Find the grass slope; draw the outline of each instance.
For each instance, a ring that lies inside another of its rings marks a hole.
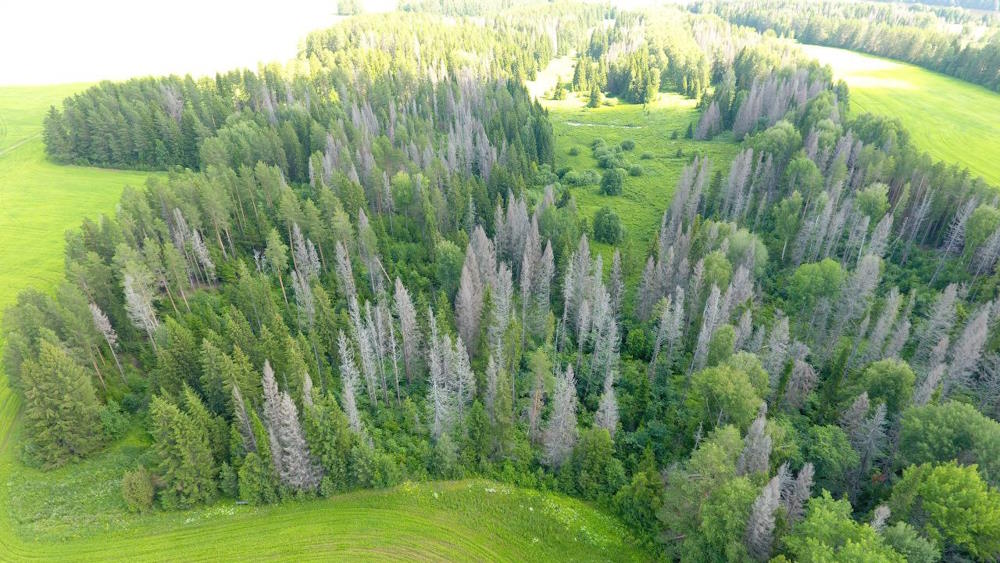
[[[636,546],[619,522],[583,503],[560,495],[526,490],[484,481],[408,484],[390,490],[357,492],[330,499],[259,508],[234,506],[230,500],[196,510],[135,516],[127,513],[119,492],[121,473],[134,465],[148,444],[148,437],[138,430],[94,458],[47,473],[21,465],[17,458],[19,401],[7,386],[0,371],[0,561],[45,560],[203,560],[207,559],[384,560],[643,560],[651,557]],[[78,226],[83,217],[112,212],[124,184],[142,185],[147,174],[81,167],[57,166],[45,160],[40,135],[44,110],[81,86],[0,88],[0,112],[8,134],[0,139],[0,241],[0,313],[27,286],[49,291],[62,276],[64,231]]]
[[[713,170],[727,170],[738,149],[729,132],[711,141],[696,141],[683,138],[688,124],[696,122],[699,115],[695,101],[676,94],[661,93],[657,101],[647,106],[614,103],[596,108],[586,108],[586,100],[572,95],[561,101],[545,100],[556,138],[556,169],[567,166],[579,171],[590,169],[603,173],[593,156],[590,143],[599,138],[615,146],[627,138],[635,141],[635,149],[626,153],[629,164],[639,164],[643,170],[642,176],[626,176],[623,193],[618,196],[600,195],[598,185],[571,188],[582,216],[590,220],[601,207],[608,206],[618,214],[627,231],[625,246],[627,251],[642,256],[651,248],[663,213],[669,204],[684,166],[698,153],[711,159]],[[568,151],[577,148],[578,154],[572,157]],[[678,139],[670,139],[674,130]],[[643,153],[651,158],[642,159]]]
[[[807,54],[832,67],[836,78],[845,80],[850,88],[851,113],[855,115],[864,112],[888,115],[900,119],[916,146],[947,163],[957,163],[996,186],[1000,186],[1000,107],[1000,95],[980,86],[904,63],[841,49],[804,45]]]

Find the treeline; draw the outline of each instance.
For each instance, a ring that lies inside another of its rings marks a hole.
[[[984,33],[960,32],[948,31],[946,20],[929,11],[904,9],[896,5],[879,3],[804,2],[796,0],[756,0],[744,3],[705,1],[691,6],[698,12],[716,14],[736,24],[751,26],[762,32],[772,30],[780,36],[792,37],[804,43],[851,49],[904,61],[981,85],[1000,92],[1000,32],[990,21]]]
[[[917,0],[895,0],[903,3],[914,4],[920,4],[930,6],[942,6],[950,8],[958,7],[970,10],[993,11],[995,12],[1000,11],[997,0],[922,0],[918,2]]]
[[[990,561],[1000,555],[998,310],[1000,210],[990,188],[911,149],[899,123],[868,115],[845,121],[846,89],[787,47],[707,17],[704,25],[727,31],[728,54],[714,59],[698,135],[733,130],[744,144],[729,168],[697,155],[683,171],[653,246],[641,256],[590,243],[591,227],[577,216],[570,171],[553,172],[555,144],[545,112],[510,74],[482,75],[479,63],[429,64],[429,48],[453,23],[419,27],[416,41],[400,39],[389,17],[344,22],[344,30],[316,35],[292,81],[310,94],[276,98],[275,118],[304,105],[320,143],[299,161],[280,151],[256,153],[226,126],[200,143],[200,170],[176,170],[140,190],[126,189],[115,217],[89,221],[67,238],[66,280],[53,296],[28,291],[4,314],[5,370],[24,400],[25,458],[49,468],[92,454],[135,421],[146,421],[154,445],[123,478],[123,495],[134,510],[183,508],[224,496],[260,504],[422,479],[480,475],[525,486],[559,490],[606,506],[669,559],[935,561],[943,556]],[[248,130],[273,128],[267,107],[228,118]],[[609,163],[637,147],[594,145]],[[349,35],[364,20],[369,33]]]
[[[618,97],[630,103],[648,103],[655,99],[659,92],[676,92],[695,98],[702,96],[707,90],[719,67],[731,65],[736,54],[745,46],[760,40],[760,36],[747,29],[741,29],[715,18],[693,17],[678,9],[660,9],[640,12],[617,13],[613,24],[595,28],[586,42],[578,47],[579,56],[570,85],[573,90],[584,93],[598,92]]]
[[[544,28],[526,26],[527,17],[506,21],[489,28],[470,22],[443,23],[433,16],[407,15],[353,17],[336,27],[307,36],[301,57],[286,67],[275,65],[262,66],[259,72],[235,71],[196,81],[189,77],[149,78],[117,83],[105,82],[65,101],[61,111],[53,107],[46,118],[44,132],[47,154],[58,162],[125,168],[162,169],[175,165],[195,169],[227,161],[234,166],[262,161],[280,166],[294,182],[308,180],[307,160],[314,152],[327,150],[327,130],[333,122],[358,119],[346,102],[353,99],[357,106],[376,96],[388,107],[392,98],[444,105],[446,88],[431,91],[438,80],[457,84],[457,75],[480,80],[510,79],[518,82],[530,77],[554,55],[556,46]],[[390,119],[410,108],[397,104]],[[327,104],[331,96],[344,104]]]

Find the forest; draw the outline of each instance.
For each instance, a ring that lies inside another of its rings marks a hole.
[[[916,5],[875,2],[840,2],[833,0],[810,2],[799,0],[753,0],[749,2],[721,2],[705,0],[696,4],[693,9],[706,13],[714,13],[736,24],[750,26],[762,32],[771,30],[779,35],[793,37],[801,42],[857,50],[872,54],[901,60],[981,85],[994,91],[1000,91],[1000,29],[995,2],[963,2],[959,4],[969,8],[992,9],[993,13],[981,13],[950,8],[933,8]]]
[[[1000,88],[1000,35],[967,46],[936,30],[937,11],[882,4],[764,0],[632,11],[593,3],[410,2],[402,13],[353,16],[306,37],[296,60],[202,78],[170,76],[100,83],[50,109],[43,128],[47,155],[56,162],[166,172],[124,192],[114,215],[89,219],[66,235],[65,279],[53,293],[27,289],[3,315],[3,369],[22,402],[24,463],[50,470],[93,457],[138,425],[153,443],[121,479],[121,495],[133,512],[178,511],[226,499],[264,506],[418,481],[482,478],[581,498],[618,517],[658,559],[692,561],[995,561],[1000,555],[1000,270],[1000,193],[981,179],[919,151],[897,119],[849,111],[850,89],[782,36],[900,58],[996,89]],[[701,113],[685,133],[694,140],[729,139],[739,147],[731,164],[690,153],[650,247],[626,253],[614,204],[643,147],[594,142],[600,172],[559,169],[550,112],[523,85],[561,55],[576,57],[574,73],[556,86],[594,104],[648,104],[666,92],[697,99]],[[577,213],[576,193],[598,186],[610,206],[591,222]]]

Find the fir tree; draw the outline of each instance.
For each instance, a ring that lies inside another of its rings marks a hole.
[[[153,398],[150,409],[154,447],[158,461],[157,472],[166,485],[160,492],[161,502],[166,506],[177,506],[186,507],[211,500],[215,496],[216,486],[214,481],[215,467],[206,429],[168,400],[157,396]]]
[[[101,423],[99,417],[99,404],[87,372],[73,361],[62,346],[42,337],[38,343],[38,359],[26,361],[22,369],[22,380],[25,402],[24,416],[28,440],[28,455],[48,467],[56,467],[87,456],[101,446]]]

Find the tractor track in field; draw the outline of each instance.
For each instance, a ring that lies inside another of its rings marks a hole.
[[[28,142],[33,140],[41,136],[40,132],[27,137],[16,143],[10,146],[5,149],[0,150],[0,157],[2,157]]]

